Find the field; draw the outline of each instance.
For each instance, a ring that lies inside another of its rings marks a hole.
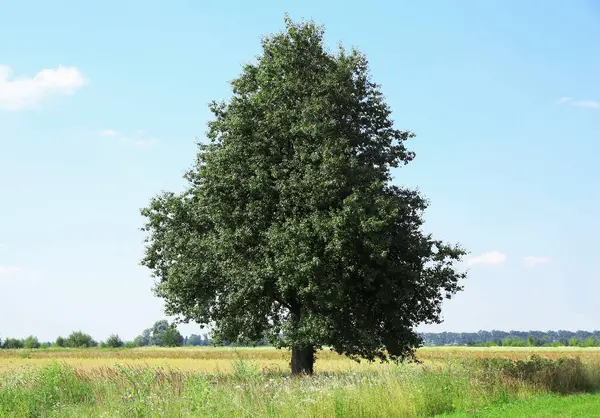
[[[600,391],[600,348],[458,348],[423,348],[416,353],[422,364],[379,364],[357,363],[326,350],[319,353],[313,377],[292,378],[289,373],[289,352],[267,348],[185,348],[0,350],[0,417],[193,417],[334,417],[495,416],[565,416],[600,416],[600,398],[594,394]]]

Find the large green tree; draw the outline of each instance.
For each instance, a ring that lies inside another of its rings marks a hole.
[[[459,281],[465,276],[454,267],[464,254],[463,248],[441,242],[422,232],[422,213],[428,203],[417,191],[392,185],[391,169],[410,162],[415,154],[407,150],[404,142],[414,134],[395,129],[379,86],[371,81],[365,56],[356,50],[331,52],[324,47],[323,28],[311,22],[294,23],[286,16],[286,29],[262,40],[263,51],[255,63],[244,66],[241,76],[232,81],[233,95],[228,102],[210,104],[214,118],[208,125],[208,142],[200,143],[194,167],[184,176],[190,184],[182,194],[165,192],[155,197],[141,213],[148,219],[144,229],[148,233],[143,261],[157,279],[155,293],[166,300],[166,313],[179,316],[180,320],[213,325],[214,338],[231,342],[258,341],[265,337],[278,347],[292,347],[292,373],[312,373],[316,351],[325,345],[353,358],[392,360],[412,358],[421,341],[414,329],[418,324],[439,322],[441,303],[461,289]]]

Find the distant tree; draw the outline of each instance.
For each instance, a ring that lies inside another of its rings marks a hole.
[[[150,345],[151,341],[152,329],[145,329],[142,333],[142,334],[138,336],[134,339],[134,343],[137,347],[141,347]]]
[[[199,144],[195,165],[185,176],[190,187],[181,194],[164,193],[153,199],[141,213],[148,219],[144,229],[149,233],[143,262],[157,279],[156,294],[165,299],[167,313],[202,324],[214,324],[213,336],[234,343],[267,339],[273,345],[292,348],[292,374],[312,373],[316,350],[325,346],[356,359],[381,360],[414,358],[414,350],[423,343],[414,328],[421,323],[440,323],[441,303],[461,289],[459,282],[467,275],[455,269],[465,252],[462,248],[436,240],[422,230],[422,215],[429,203],[417,191],[392,184],[392,169],[411,162],[415,155],[404,146],[413,133],[396,129],[380,87],[371,80],[366,57],[356,50],[331,52],[325,46],[323,29],[312,22],[295,23],[286,17],[286,30],[263,39],[262,53],[255,63],[245,65],[240,76],[232,82],[233,96],[227,103],[211,103],[213,118],[208,127],[209,143]]]
[[[23,342],[24,348],[33,349],[35,349],[40,348],[40,344],[36,336],[28,336]]]
[[[105,343],[107,347],[112,348],[118,348],[123,347],[124,343],[120,338],[118,335],[114,334],[109,336]]]
[[[124,347],[130,349],[128,348],[133,348],[137,347],[136,343],[133,341],[129,341],[125,343]]]
[[[24,343],[23,340],[15,338],[6,338],[2,346],[5,349],[19,349],[24,347]]]
[[[183,345],[183,337],[174,325],[169,325],[169,327],[163,332],[162,337],[162,345],[166,347],[178,347]]]
[[[164,334],[170,326],[167,320],[160,320],[156,321],[152,328],[152,334],[150,338],[150,345],[160,346],[164,346],[163,339]]]
[[[185,342],[185,345],[194,346],[199,346],[203,345],[203,340],[202,335],[191,334],[187,339]]]
[[[85,348],[94,347],[98,345],[89,334],[86,334],[80,331],[74,331],[69,335],[65,341],[65,346],[75,348]]]
[[[55,342],[55,346],[58,347],[65,347],[65,339],[63,337],[59,336],[56,340]]]

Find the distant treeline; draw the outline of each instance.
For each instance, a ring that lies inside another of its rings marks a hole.
[[[193,334],[187,337],[182,336],[174,324],[170,324],[165,320],[161,320],[154,323],[152,327],[145,330],[132,341],[124,341],[116,334],[109,336],[106,340],[98,342],[92,338],[89,334],[79,331],[75,331],[65,338],[58,336],[54,342],[40,342],[36,336],[30,336],[24,339],[14,338],[0,338],[0,349],[41,349],[53,347],[60,348],[90,348],[94,347],[107,348],[131,348],[149,346],[167,347],[190,346],[207,346],[211,345],[226,346],[238,346],[241,344],[231,344],[225,341],[217,341],[210,339],[207,334]],[[268,345],[264,340],[253,344],[247,344],[245,345],[261,346]]]
[[[502,331],[495,330],[491,331],[466,332],[458,333],[452,332],[430,333],[421,333],[425,346],[507,346],[514,347],[537,346],[566,346],[589,347],[600,346],[600,331],[568,331],[564,330],[554,331]]]
[[[55,347],[76,348],[88,348],[92,347],[111,348],[129,348],[149,346],[175,347],[180,346],[264,346],[268,345],[266,341],[246,344],[234,344],[223,341],[212,340],[207,334],[192,334],[184,338],[174,325],[168,323],[165,319],[157,322],[150,328],[146,329],[132,341],[123,341],[118,335],[114,334],[99,343],[88,334],[78,331],[73,331],[67,338],[59,337],[53,342],[41,342],[34,336],[30,336],[25,339],[10,338],[0,339],[0,349],[17,349],[21,348],[32,349]],[[563,346],[592,347],[600,346],[600,331],[567,331],[563,330],[555,331],[494,331],[462,332],[420,333],[425,346],[502,346],[517,347],[538,346],[542,347]]]

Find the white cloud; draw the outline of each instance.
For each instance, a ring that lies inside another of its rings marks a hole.
[[[100,132],[101,137],[102,136],[115,136],[119,135],[119,132],[111,129],[106,129]]]
[[[590,100],[575,100],[569,97],[562,97],[555,102],[558,104],[565,104],[567,103],[574,107],[578,107],[594,109],[600,109],[600,101]]]
[[[10,78],[10,67],[5,65],[0,65],[0,110],[5,110],[14,111],[32,108],[37,105],[48,96],[57,95],[72,95],[77,90],[87,84],[87,81],[81,72],[75,67],[67,67],[60,65],[55,69],[44,69],[39,72],[33,77],[24,77]]]
[[[17,266],[6,265],[0,265],[0,278],[8,278],[13,277],[23,272],[23,269]]]
[[[523,258],[523,261],[527,267],[533,267],[539,264],[548,263],[551,259],[547,257],[546,257],[527,256]]]
[[[493,251],[484,253],[480,256],[470,257],[466,260],[467,265],[471,266],[472,265],[482,264],[489,265],[495,265],[504,263],[506,260],[506,255],[498,251]]]
[[[158,142],[156,139],[150,138],[139,138],[125,137],[121,137],[121,142],[124,144],[140,148],[146,148],[150,147],[154,145]]]
[[[107,137],[115,138],[124,145],[129,146],[140,148],[147,148],[157,144],[158,140],[154,138],[141,137],[144,131],[139,129],[136,131],[134,136],[129,136],[122,133],[118,131],[111,129],[105,129],[100,132],[100,136]]]
[[[586,100],[580,100],[582,101],[577,101],[573,102],[573,106],[580,107],[595,109],[600,109],[600,101]]]

